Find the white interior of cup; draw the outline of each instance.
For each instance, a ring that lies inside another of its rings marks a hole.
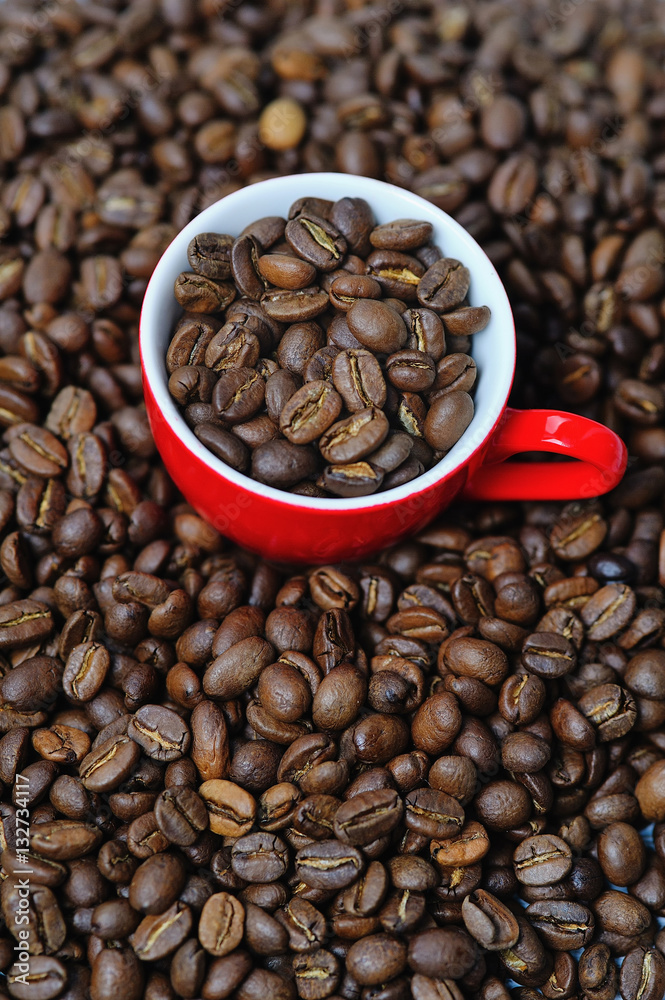
[[[178,234],[157,264],[146,291],[140,321],[140,336],[144,373],[164,417],[188,449],[214,471],[252,493],[309,509],[356,510],[374,507],[419,493],[459,466],[484,442],[505,406],[511,387],[515,361],[514,323],[507,295],[495,268],[475,240],[454,220],[429,202],[408,191],[374,179],[335,173],[310,173],[271,179],[243,188],[205,209]],[[290,204],[304,195],[336,200],[345,197],[362,197],[370,204],[378,224],[401,218],[425,219],[433,224],[433,240],[446,256],[459,259],[471,271],[470,304],[490,306],[492,316],[487,328],[472,337],[472,353],[479,369],[475,394],[475,416],[463,436],[438,464],[413,481],[376,495],[350,499],[313,499],[274,489],[239,473],[217,458],[198,440],[181,415],[168,390],[165,357],[180,310],[172,292],[178,273],[188,270],[187,247],[192,237],[205,231],[236,235],[254,220],[271,215],[287,215]]]

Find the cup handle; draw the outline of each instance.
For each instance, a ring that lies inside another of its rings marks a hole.
[[[548,410],[519,410],[507,408],[491,440],[481,466],[464,488],[462,497],[472,500],[558,500],[592,498],[608,492],[620,482],[627,463],[627,448],[619,436],[600,423],[573,413]],[[567,462],[513,462],[505,460],[521,452],[544,452],[565,454],[572,459]]]

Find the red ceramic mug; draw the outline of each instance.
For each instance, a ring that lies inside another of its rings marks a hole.
[[[515,367],[515,334],[510,303],[495,268],[473,238],[449,216],[415,194],[373,179],[331,172],[278,177],[241,189],[206,209],[172,241],[157,265],[146,292],[140,320],[140,343],[146,405],[155,441],[170,475],[191,505],[224,535],[269,559],[285,562],[317,563],[359,558],[419,531],[458,496],[474,500],[528,500],[590,498],[611,490],[620,480],[626,466],[626,449],[620,438],[603,425],[574,414],[544,410],[517,411],[506,407]],[[426,219],[434,226],[434,240],[449,257],[461,259],[471,272],[470,302],[489,306],[493,315],[486,329],[472,337],[472,352],[478,366],[474,418],[461,439],[434,467],[407,484],[373,496],[343,500],[312,499],[271,488],[238,473],[208,451],[188,427],[168,392],[165,355],[180,309],[173,296],[173,280],[188,267],[186,251],[192,236],[207,231],[237,234],[253,220],[269,215],[286,215],[291,202],[306,194],[335,200],[347,196],[366,198],[379,223],[406,217]],[[506,461],[521,452],[556,452],[569,457],[564,463]]]

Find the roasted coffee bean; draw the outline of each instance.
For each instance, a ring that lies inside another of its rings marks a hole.
[[[332,839],[310,844],[298,850],[295,859],[296,873],[301,880],[314,889],[341,889],[353,882],[362,873],[364,865],[361,853],[353,846]]]
[[[354,796],[337,809],[334,820],[334,831],[339,840],[355,845],[364,846],[391,832],[399,822],[402,816],[403,808],[402,802],[398,794],[390,789],[378,790],[366,792]]]
[[[433,362],[429,355],[417,350],[410,349],[397,352],[389,356],[386,362],[386,374],[389,380],[397,389],[414,392],[423,392],[431,388],[436,375],[436,370]]]
[[[525,838],[514,851],[513,864],[518,879],[523,885],[536,886],[551,885],[565,877],[572,868],[572,851],[567,842],[553,835],[541,835]]]
[[[328,220],[307,211],[301,211],[287,223],[285,231],[286,240],[298,256],[309,262],[321,271],[333,270],[345,255],[347,248],[346,239]]]
[[[474,402],[466,391],[453,391],[435,399],[426,415],[423,431],[424,436],[428,444],[438,452],[445,452],[451,449],[457,442],[469,425],[474,415]]]
[[[184,785],[176,786],[167,789],[157,797],[154,807],[155,818],[159,828],[169,842],[182,846],[190,846],[208,826],[208,814],[204,803],[194,790]]]
[[[408,953],[408,964],[413,972],[435,978],[449,977],[453,979],[462,979],[471,969],[476,959],[476,946],[472,938],[461,928],[437,928],[419,931],[410,939]]]
[[[595,924],[593,915],[587,907],[578,903],[552,900],[532,903],[527,907],[526,913],[532,924],[540,933],[548,945],[558,950],[571,950],[578,947],[584,947],[590,940],[593,934]]]
[[[308,382],[292,396],[283,408],[280,415],[280,430],[291,443],[298,445],[307,444],[319,438],[336,419],[342,409],[342,401],[339,395],[330,384],[324,381]]]
[[[370,351],[360,348],[340,351],[332,362],[332,379],[334,385],[350,412],[356,412],[370,406],[382,408],[386,401],[386,385],[379,363]]]
[[[245,913],[242,905],[237,899],[225,891],[211,895],[206,902],[201,913],[198,931],[199,940],[205,951],[216,957],[222,957],[232,952],[242,940],[245,918]]]
[[[311,264],[297,257],[285,254],[273,253],[259,257],[257,264],[260,274],[272,284],[280,288],[296,289],[305,287],[312,284],[316,276],[316,268]]]
[[[214,387],[212,394],[212,402],[216,414],[225,424],[232,425],[243,422],[253,416],[259,410],[263,403],[265,394],[265,381],[252,369],[244,367],[239,367],[222,372]]]
[[[235,287],[229,282],[215,281],[210,278],[191,272],[182,272],[176,279],[174,285],[174,294],[178,304],[188,311],[195,313],[217,313],[225,310],[235,296]]]
[[[435,789],[420,788],[410,792],[405,799],[405,820],[408,828],[431,839],[441,839],[458,834],[464,824],[464,811],[456,799],[442,791]]]
[[[624,1000],[631,1000],[641,995],[647,1000],[660,996],[665,986],[665,960],[660,951],[653,947],[643,945],[628,952],[622,963],[619,980],[619,989]]]
[[[249,882],[258,882],[262,883],[273,882],[285,874],[288,863],[288,850],[286,844],[273,834],[265,833],[255,833],[239,838],[232,847],[232,864],[234,872],[242,878]]]
[[[227,279],[231,272],[230,254],[233,243],[233,238],[225,234],[203,233],[196,236],[191,240],[187,250],[188,263],[194,272],[213,279]]]
[[[235,435],[230,433],[210,422],[201,422],[193,429],[197,437],[210,451],[227,464],[238,471],[243,472],[249,467],[249,450]]]
[[[159,761],[170,761],[178,759],[187,753],[191,742],[191,734],[187,726],[174,711],[157,705],[143,705],[130,720],[127,732],[130,737],[141,746],[147,755]]]
[[[348,312],[346,318],[350,330],[364,347],[374,352],[391,353],[398,350],[404,346],[407,334],[404,322],[398,314],[383,302],[376,300],[359,299]]]
[[[417,288],[418,300],[424,306],[444,313],[456,308],[463,302],[468,290],[470,282],[470,275],[468,269],[460,262],[451,258],[442,258],[434,263],[425,273],[418,284]]]
[[[505,950],[516,944],[519,936],[519,926],[511,911],[498,899],[482,889],[478,889],[466,896],[462,903],[462,916],[467,930],[476,941],[487,950]]]
[[[317,467],[316,453],[313,448],[295,445],[285,439],[269,440],[253,450],[251,464],[252,476],[260,482],[278,488],[286,489],[305,479],[314,473]]]

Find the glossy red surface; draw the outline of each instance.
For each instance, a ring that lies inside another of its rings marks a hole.
[[[465,488],[464,497],[476,500],[550,500],[591,498],[606,493],[617,485],[625,471],[627,460],[626,446],[618,436],[604,425],[575,414],[559,411],[537,410],[516,410],[507,408],[494,434],[484,463]],[[565,462],[511,462],[505,460],[522,452],[551,452],[565,455],[569,460]]]
[[[575,415],[555,412],[506,410],[493,434],[475,450],[467,462],[436,483],[405,498],[359,510],[326,510],[312,505],[305,508],[290,503],[286,492],[280,501],[245,490],[211,469],[192,454],[161,414],[149,385],[145,385],[146,405],[155,440],[167,468],[179,489],[198,512],[225,536],[268,559],[280,562],[322,563],[362,557],[418,532],[453,501],[460,492],[470,499],[580,498],[604,493],[619,482],[626,463],[626,450],[619,438],[603,426]],[[502,463],[503,459],[520,451],[546,451],[558,451],[583,460],[557,464]]]

